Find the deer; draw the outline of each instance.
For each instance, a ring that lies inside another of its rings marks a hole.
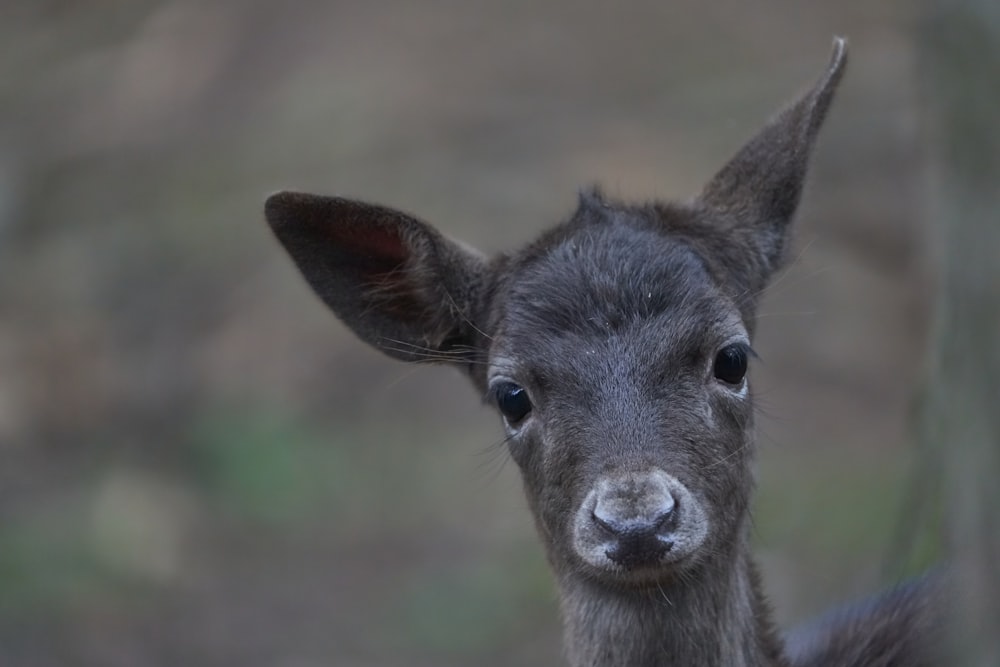
[[[426,222],[396,209],[350,199],[284,191],[267,198],[264,217],[314,292],[363,341],[400,361],[445,363],[461,370],[498,412],[560,597],[566,661],[574,667],[705,667],[880,666],[925,664],[919,641],[933,626],[928,586],[919,581],[838,611],[815,626],[786,638],[777,630],[749,544],[755,406],[748,376],[758,301],[770,278],[781,268],[813,147],[846,67],[846,41],[837,37],[829,63],[819,81],[765,125],[689,201],[630,204],[611,199],[595,187],[582,192],[574,213],[520,250],[490,257],[447,237]]]

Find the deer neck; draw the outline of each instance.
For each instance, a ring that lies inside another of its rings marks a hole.
[[[747,551],[743,549],[729,554],[719,554],[715,562],[705,562],[693,577],[641,590],[617,588],[585,577],[576,572],[559,577],[563,609],[567,655],[573,667],[761,667],[783,667],[787,665],[771,620],[770,609],[760,590],[758,575]]]

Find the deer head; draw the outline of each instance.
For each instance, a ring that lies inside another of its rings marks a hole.
[[[490,259],[446,237],[416,217],[386,207],[334,197],[282,192],[266,200],[266,219],[315,292],[361,339],[399,360],[438,360],[462,368],[498,408],[549,558],[561,578],[581,577],[624,589],[696,580],[742,550],[751,485],[753,398],[747,377],[758,295],[783,259],[791,220],[799,202],[809,156],[846,62],[844,42],[837,40],[829,67],[816,85],[764,127],[687,203],[624,204],[588,190],[571,216],[522,250]]]

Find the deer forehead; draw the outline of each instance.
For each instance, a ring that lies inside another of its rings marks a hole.
[[[748,337],[737,307],[722,291],[700,256],[685,241],[653,230],[620,223],[582,228],[555,241],[523,262],[511,277],[492,354],[494,366],[549,365],[595,355],[607,364],[641,360],[645,356],[661,357],[707,355],[723,344]]]

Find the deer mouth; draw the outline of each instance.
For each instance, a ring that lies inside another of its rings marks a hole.
[[[709,521],[701,503],[679,480],[657,468],[645,471],[613,474],[600,478],[586,496],[577,511],[572,528],[572,547],[577,556],[602,575],[624,580],[656,579],[669,575],[697,553],[708,535]]]

